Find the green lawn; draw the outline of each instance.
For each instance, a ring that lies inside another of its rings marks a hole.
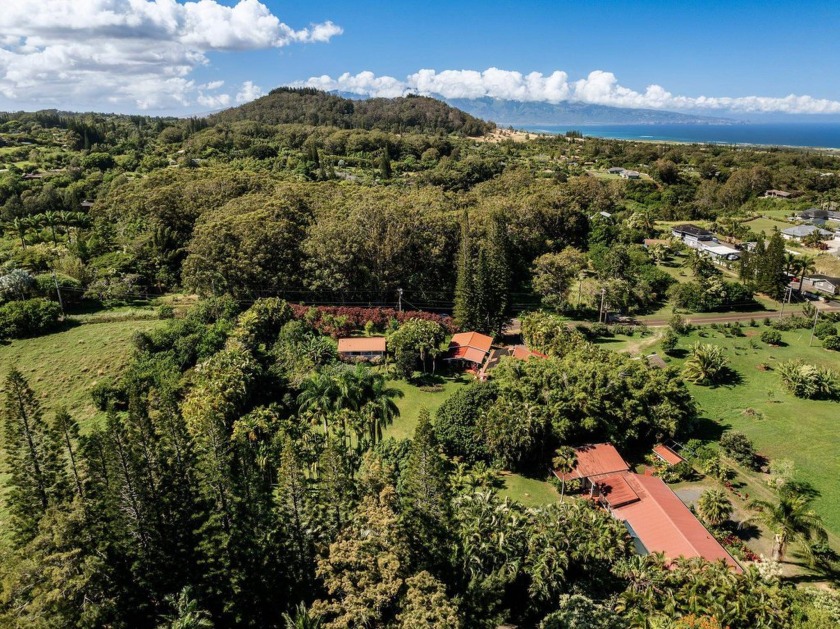
[[[828,529],[840,535],[840,487],[837,482],[840,477],[840,432],[837,428],[840,406],[837,402],[801,400],[785,391],[774,368],[779,362],[799,358],[806,362],[828,366],[840,372],[840,353],[823,350],[817,340],[809,347],[809,331],[801,330],[782,333],[785,347],[770,347],[757,340],[764,326],[742,328],[748,338],[728,338],[706,327],[680,339],[678,348],[687,349],[696,341],[724,346],[731,365],[742,381],[738,384],[715,387],[688,385],[701,410],[701,416],[711,421],[706,427],[711,436],[722,428],[730,428],[745,432],[754,442],[759,452],[771,459],[788,458],[794,461],[802,479],[811,482],[821,494],[815,502],[815,508],[824,519]],[[681,358],[670,361],[678,366],[685,359]],[[750,346],[751,339],[758,345],[757,349]],[[758,367],[763,364],[770,367],[765,371]]]
[[[504,485],[500,492],[500,494],[520,503],[527,507],[539,507],[559,501],[559,494],[551,483],[522,476],[518,474],[507,474],[503,476]]]
[[[400,439],[412,437],[422,408],[428,409],[433,419],[437,410],[449,396],[472,381],[472,376],[464,375],[459,377],[444,379],[442,390],[433,392],[424,391],[419,387],[404,381],[390,381],[390,385],[403,391],[404,397],[397,400],[401,413],[391,426],[386,428],[385,435]],[[500,493],[526,506],[538,506],[554,502],[559,498],[553,486],[546,481],[528,478],[518,474],[503,473],[504,486]]]

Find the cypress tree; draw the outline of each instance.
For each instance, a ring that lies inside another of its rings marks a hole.
[[[447,527],[450,517],[449,489],[445,462],[432,426],[428,410],[424,408],[420,410],[419,421],[411,445],[407,462],[400,479],[400,496],[403,526],[408,530],[412,553],[419,569],[438,570],[445,565],[447,554]]]
[[[21,545],[31,540],[37,532],[39,522],[49,509],[65,500],[67,496],[67,478],[56,433],[44,422],[40,405],[22,374],[13,368],[5,381],[5,402],[3,410],[3,417],[5,464],[10,477],[7,504],[12,516],[12,524],[17,540]]]
[[[461,245],[457,265],[457,276],[455,292],[455,301],[453,314],[456,324],[463,329],[473,328],[477,326],[475,283],[472,255],[470,248],[468,216],[465,211],[462,221],[461,230]]]
[[[77,422],[63,406],[56,413],[54,424],[54,430],[61,444],[62,449],[67,458],[76,492],[81,499],[83,496],[83,491],[81,478],[78,461],[77,443],[79,438],[79,427]]]

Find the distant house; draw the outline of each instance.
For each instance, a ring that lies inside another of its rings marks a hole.
[[[694,248],[700,248],[701,243],[714,241],[714,235],[709,231],[692,224],[682,224],[672,227],[672,233],[673,237],[677,238],[684,242],[687,246]]]
[[[625,170],[619,174],[621,178],[628,179],[640,179],[642,174],[637,171],[633,170]]]
[[[448,353],[445,360],[452,361],[462,361],[471,364],[477,368],[483,364],[492,347],[492,337],[476,332],[466,332],[453,335],[450,344]]]
[[[763,196],[766,198],[776,198],[787,199],[792,196],[790,192],[783,191],[779,190],[775,190],[771,189],[766,191]]]
[[[607,172],[610,174],[619,175],[620,175],[625,172],[625,169],[621,167],[611,167],[613,168],[609,168]]]
[[[822,295],[833,296],[840,294],[840,278],[836,278],[823,275],[814,275],[803,279],[801,284],[803,292],[809,293],[820,296]],[[798,280],[793,280],[790,285],[793,288],[798,289],[800,284]]]
[[[799,213],[798,218],[804,221],[817,220],[821,220],[825,221],[829,218],[829,214],[828,210],[817,208],[809,208]]]
[[[829,240],[834,238],[834,233],[820,228],[814,225],[799,225],[781,231],[781,234],[784,239],[794,241],[800,241],[814,233],[819,233],[822,240]]]
[[[350,338],[342,338],[338,339],[338,351],[339,357],[343,360],[356,361],[371,361],[384,358],[386,350],[386,341],[385,337],[354,337]]]
[[[94,204],[94,202],[90,200],[85,200],[80,203],[80,208],[83,210],[88,210],[92,208]]]

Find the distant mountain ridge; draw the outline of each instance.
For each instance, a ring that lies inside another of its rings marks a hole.
[[[516,125],[575,125],[598,124],[737,124],[737,121],[730,119],[649,109],[616,107],[567,101],[555,104],[544,102],[527,102],[497,99],[485,97],[474,99],[441,99],[450,105],[481,119],[492,121],[501,126]]]

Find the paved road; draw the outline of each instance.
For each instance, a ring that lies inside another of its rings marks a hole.
[[[755,311],[751,312],[723,314],[719,316],[710,317],[706,316],[700,316],[682,315],[687,323],[704,324],[738,322],[747,322],[751,320],[761,321],[765,318],[775,319],[779,319],[779,313],[770,311]],[[840,312],[840,305],[836,302],[825,303],[819,302],[813,302],[820,313]],[[650,327],[659,327],[668,325],[671,318],[665,319],[638,320],[642,323]],[[784,315],[785,317],[792,316],[797,312],[789,312]]]

